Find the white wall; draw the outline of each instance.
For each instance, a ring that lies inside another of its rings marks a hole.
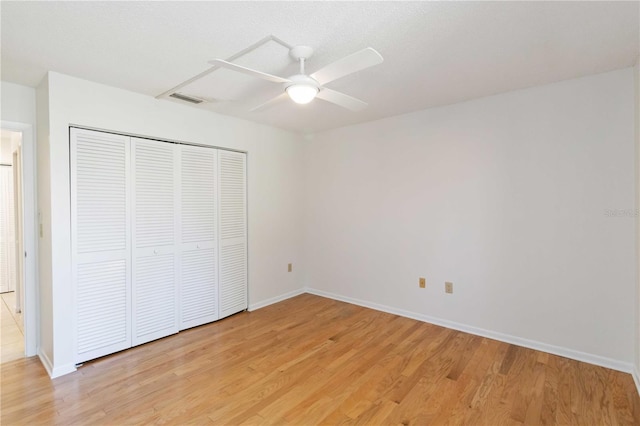
[[[159,138],[204,144],[248,151],[249,283],[249,302],[253,305],[302,288],[297,270],[287,274],[287,263],[302,264],[299,255],[301,240],[301,215],[299,203],[303,190],[302,148],[297,135],[281,130],[200,110],[51,72],[48,76],[50,153],[48,178],[50,182],[50,210],[43,212],[45,235],[50,235],[53,250],[45,249],[41,255],[49,257],[52,265],[51,274],[42,284],[53,289],[46,302],[52,307],[52,330],[46,330],[54,337],[52,359],[54,376],[73,370],[72,313],[68,307],[71,299],[69,160],[69,124],[85,126]]]
[[[35,128],[36,120],[36,96],[35,89],[3,81],[0,83],[1,103],[1,116],[3,121],[9,121],[32,124]]]
[[[623,70],[519,91],[320,133],[309,139],[306,145],[307,186],[305,240],[306,286],[322,292],[430,320],[629,370],[633,361],[635,285],[635,223],[631,217],[608,217],[610,209],[634,209],[633,70]],[[444,281],[454,282],[454,295],[444,294]],[[418,289],[419,276],[427,277],[427,289]]]

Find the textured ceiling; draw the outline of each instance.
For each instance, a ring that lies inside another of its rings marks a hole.
[[[302,107],[287,101],[263,112],[249,113],[249,109],[282,90],[278,85],[221,69],[189,87],[188,93],[217,99],[204,107],[214,111],[303,133],[309,133],[527,87],[626,67],[634,64],[639,52],[639,2],[14,2],[1,1],[1,71],[3,80],[35,87],[48,69],[155,97],[210,67],[207,62],[214,58],[226,58],[271,34],[293,45],[306,43],[317,50],[307,65],[309,73],[337,59],[369,46],[379,51],[386,60],[381,64],[331,83],[327,86],[368,102],[370,106],[357,114],[319,100]],[[282,47],[272,42],[238,61],[244,65],[285,76],[295,73],[295,67]]]

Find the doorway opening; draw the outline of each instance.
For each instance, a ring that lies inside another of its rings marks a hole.
[[[38,352],[38,332],[39,326],[37,268],[36,166],[35,141],[33,124],[1,120],[0,125],[0,171],[0,228],[0,310],[2,325],[0,363],[11,357],[35,356]],[[12,345],[10,349],[4,345]]]
[[[2,339],[0,351],[0,362],[6,362],[23,357],[25,353],[24,346],[24,324],[22,314],[24,303],[24,265],[23,261],[24,243],[22,223],[22,154],[22,132],[3,129],[0,132],[0,295],[1,299]]]

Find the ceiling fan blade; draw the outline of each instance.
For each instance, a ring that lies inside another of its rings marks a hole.
[[[311,75],[311,77],[318,81],[322,85],[330,82],[350,74],[383,62],[383,57],[374,49],[369,47],[338,60],[322,68]]]
[[[220,66],[226,68],[249,75],[263,79],[269,81],[277,83],[287,83],[291,81],[285,78],[265,73],[238,65],[221,59],[215,59],[209,62],[210,64]]]
[[[368,104],[362,101],[345,94],[326,88],[322,88],[318,93],[316,97],[343,107],[352,111],[358,111],[362,110],[368,106]]]
[[[274,105],[288,98],[286,91],[275,97],[249,110],[249,112],[257,112],[269,108]]]

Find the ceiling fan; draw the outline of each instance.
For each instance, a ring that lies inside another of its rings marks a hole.
[[[293,101],[299,104],[306,104],[312,101],[316,97],[353,111],[360,111],[369,104],[348,95],[325,87],[326,84],[348,75],[383,62],[383,57],[374,49],[369,47],[334,62],[309,75],[305,74],[305,62],[313,55],[313,49],[308,46],[295,46],[289,51],[290,56],[300,63],[300,73],[286,78],[273,75],[242,66],[220,59],[214,59],[208,63],[257,77],[265,80],[283,85],[283,93],[251,109],[252,112],[267,108],[289,96]]]

